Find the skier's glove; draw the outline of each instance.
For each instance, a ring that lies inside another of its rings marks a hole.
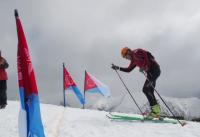
[[[113,64],[112,64],[111,68],[114,70],[119,70],[120,68],[120,67]]]

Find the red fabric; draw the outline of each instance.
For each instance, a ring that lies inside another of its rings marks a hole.
[[[8,78],[7,73],[5,69],[6,68],[0,68],[0,80],[7,80]],[[7,61],[1,56],[1,51],[0,54],[0,63],[3,64]]]
[[[65,67],[64,70],[64,89],[67,89],[71,86],[76,86],[76,85],[69,73],[66,69]]]
[[[145,71],[149,71],[148,70],[150,66],[150,62],[147,55],[147,51],[146,51],[142,49],[136,49],[132,51],[133,62],[132,60],[131,65],[132,63],[137,66],[145,70]]]
[[[84,91],[86,91],[97,87],[97,86],[93,80],[92,80],[90,76],[86,71],[85,76],[85,80]]]
[[[0,80],[7,80],[8,78],[7,73],[5,69],[0,69]]]
[[[19,86],[20,88],[24,88],[25,94],[26,98],[27,97],[31,94],[38,94],[38,92],[35,77],[33,68],[31,60],[29,53],[28,46],[26,40],[21,23],[19,18],[17,16],[16,18],[16,22],[18,38],[18,47],[17,58],[18,74],[18,78]]]

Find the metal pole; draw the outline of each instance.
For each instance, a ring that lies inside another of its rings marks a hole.
[[[64,103],[64,107],[66,107],[66,103],[65,92],[65,82],[64,84],[65,78],[64,71],[65,67],[65,63],[63,63],[63,95]]]
[[[140,108],[136,101],[132,95],[124,82],[119,74],[117,70],[115,70],[119,78],[123,84],[125,88],[128,92],[134,102],[139,110],[141,114],[141,116],[142,114],[144,118],[144,114]]]
[[[85,100],[85,92],[86,80],[86,71],[85,69],[85,74],[84,87],[84,102]],[[85,109],[85,102],[83,105],[83,109]]]

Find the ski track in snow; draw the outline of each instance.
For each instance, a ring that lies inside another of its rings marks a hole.
[[[84,109],[78,109],[52,105],[42,104],[41,107],[42,120],[44,125],[45,133],[46,137],[112,137],[110,136],[117,137],[127,137],[131,136],[140,137],[200,137],[200,123],[192,122],[188,122],[183,128],[181,125],[177,124],[150,123],[132,122],[119,122],[111,121],[105,116],[108,112],[102,111]],[[18,137],[18,126],[19,102],[9,101],[6,109],[0,110],[0,137]]]
[[[51,105],[48,107],[43,107],[43,106],[42,104],[41,114],[43,114],[42,116],[45,130],[46,133],[45,133],[47,137],[59,137],[59,131],[60,123],[62,123],[62,120],[64,115],[65,109],[62,108],[64,107],[60,107],[60,106],[56,108],[57,107],[55,107],[51,109],[48,108],[52,106]],[[43,115],[47,115],[47,117],[43,116]]]

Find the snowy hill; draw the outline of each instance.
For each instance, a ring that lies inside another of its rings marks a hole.
[[[184,119],[186,119],[190,120],[200,118],[200,108],[199,110],[200,103],[200,99],[198,98],[175,98],[162,96],[166,103],[172,111],[176,116],[184,117]],[[118,112],[129,113],[140,113],[138,109],[128,94],[126,94],[120,97],[110,98],[107,98],[109,99],[103,98],[99,99],[94,105],[90,105],[89,108],[92,109],[96,109],[101,110]],[[147,110],[149,110],[149,105],[147,102],[147,100],[143,93],[137,92],[138,93],[134,93],[133,95],[141,108],[144,113]],[[163,114],[163,115],[167,115],[170,116],[171,114],[169,111],[160,99],[158,101],[161,106],[161,110]]]
[[[182,127],[178,124],[170,124],[152,123],[130,122],[115,122],[111,121],[104,116],[108,113],[103,111],[73,108],[58,106],[53,105],[41,104],[41,111],[46,137],[112,137],[110,136],[117,137],[127,137],[131,136],[140,137],[200,137],[200,123],[192,122],[188,122],[188,124]],[[19,102],[9,101],[6,109],[0,110],[0,137],[18,137],[18,126],[17,121],[18,123]]]

